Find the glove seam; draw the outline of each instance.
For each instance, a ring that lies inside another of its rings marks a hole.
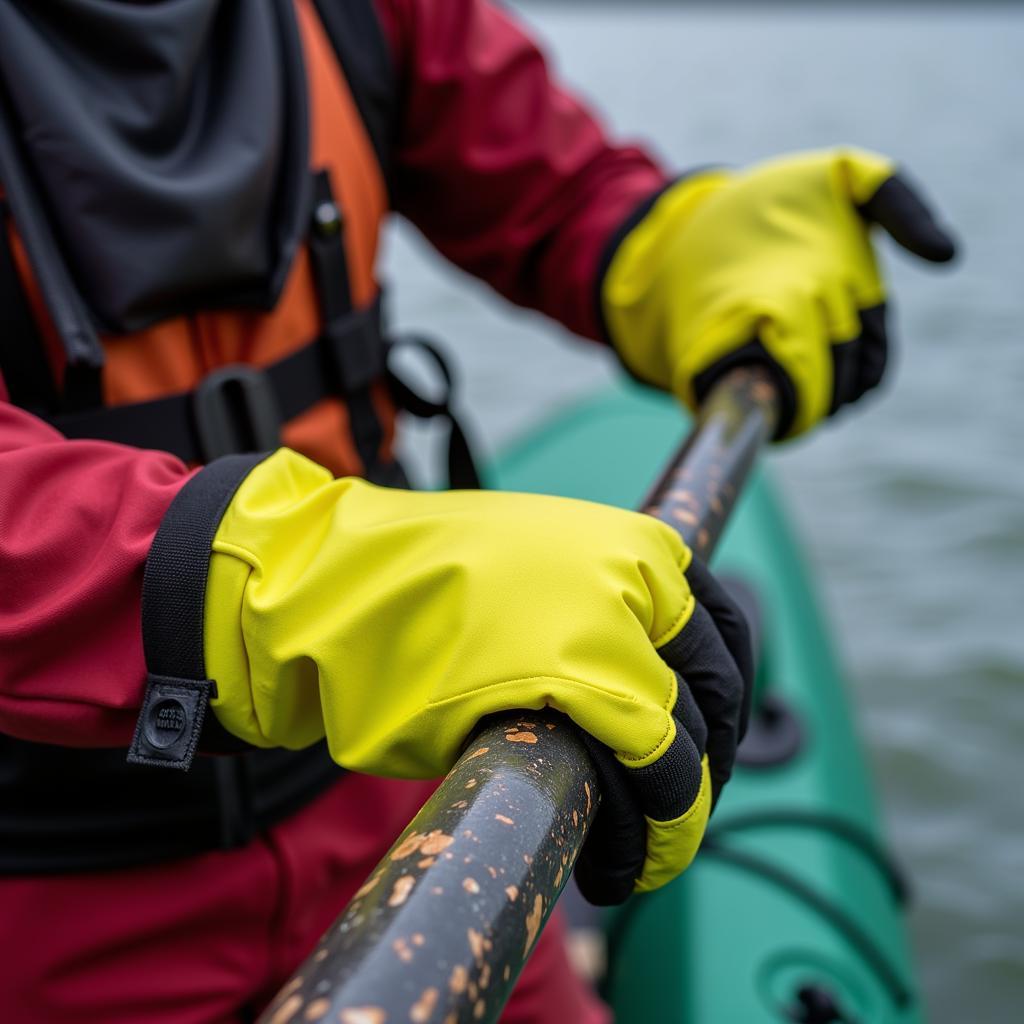
[[[463,700],[470,695],[475,695],[489,689],[520,683],[540,682],[546,680],[572,683],[601,693],[619,697],[619,695],[597,684],[584,681],[575,677],[546,673],[520,676],[497,680],[436,700],[429,700],[425,706],[429,708],[438,708],[450,703]],[[619,698],[633,703],[640,703],[635,695],[628,694]]]
[[[682,608],[670,625],[651,641],[656,649],[668,642],[682,629],[692,616],[696,601],[685,575],[687,569],[692,561],[692,552],[684,542],[683,550],[676,560],[677,566],[687,585],[688,592]]]
[[[669,672],[670,680],[668,696],[666,702],[662,705],[662,709],[666,716],[666,726],[660,739],[653,749],[638,757],[623,756],[619,759],[625,764],[638,764],[650,759],[657,760],[674,740],[676,725],[670,710],[675,706],[678,699],[678,677],[675,671],[665,665]]]
[[[696,603],[695,597],[690,593],[682,609],[667,629],[651,642],[656,649],[666,644],[682,630],[692,616]]]
[[[261,747],[286,746],[273,738],[260,717],[256,680],[245,627],[240,629],[242,656],[246,670],[246,679],[238,689],[246,695],[248,701],[247,716],[251,722],[255,737],[246,730],[247,736],[246,742]],[[247,569],[247,575],[239,596],[239,619],[244,615],[247,591],[254,574],[263,571],[262,561],[255,552],[241,544],[224,538],[215,539],[211,553],[233,559]],[[215,715],[218,705],[222,705],[225,687],[222,681],[221,694],[211,702]]]
[[[259,558],[252,550],[237,542],[225,538],[215,539],[211,546],[212,553],[232,557],[248,566],[251,573],[263,567]]]
[[[632,694],[621,696],[599,685],[587,682],[574,677],[551,674],[535,674],[494,681],[475,687],[471,690],[452,695],[439,700],[430,700],[424,706],[426,710],[438,709],[450,704],[464,700],[469,695],[475,695],[490,689],[501,687],[549,680],[570,683],[598,693],[635,704],[641,704],[637,696]],[[631,755],[615,752],[618,758],[623,764],[643,761],[659,753],[666,745],[665,740],[673,730],[674,722],[668,709],[674,704],[676,685],[675,673],[666,667],[671,680],[667,701],[661,708],[667,718],[666,726],[658,742],[647,752],[641,755]],[[559,707],[555,710],[565,710]]]
[[[635,764],[651,759],[655,761],[662,756],[675,737],[675,723],[673,718],[666,708],[666,727],[659,741],[652,750],[645,754],[638,756],[618,755],[619,759],[624,765]],[[673,684],[673,692],[676,685]]]

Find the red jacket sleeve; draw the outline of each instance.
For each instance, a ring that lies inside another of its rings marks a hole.
[[[375,0],[381,23],[390,42],[400,82],[400,104],[394,190],[394,207],[419,227],[443,255],[488,283],[514,302],[544,311],[581,335],[600,337],[596,290],[601,257],[608,241],[633,210],[668,182],[667,174],[642,149],[611,144],[594,117],[580,102],[551,79],[539,48],[513,18],[486,0]]]
[[[103,442],[70,441],[33,416],[9,404],[0,379],[0,732],[24,739],[75,746],[129,746],[145,683],[140,604],[144,561],[165,510],[191,473],[173,456]]]

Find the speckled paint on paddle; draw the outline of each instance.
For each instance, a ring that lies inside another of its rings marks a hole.
[[[726,385],[716,388],[700,411],[699,428],[693,432],[652,489],[643,509],[675,528],[699,557],[707,561],[714,548],[761,446],[773,434],[777,420],[776,390],[766,372],[755,367],[731,372]]]
[[[289,1024],[322,1020],[347,1024],[390,1024],[398,1021],[451,1023],[495,1020],[570,873],[599,802],[594,777],[578,736],[564,718],[552,712],[531,713],[486,727],[355,896],[354,900],[261,1018],[263,1024]]]

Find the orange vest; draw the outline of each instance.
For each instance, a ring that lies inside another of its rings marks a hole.
[[[175,317],[129,335],[101,335],[105,358],[102,389],[104,406],[120,406],[192,391],[210,372],[233,363],[265,367],[310,344],[321,332],[323,318],[307,246],[300,248],[275,308],[266,313],[248,310],[207,312]],[[380,225],[388,209],[384,177],[367,130],[333,48],[311,0],[293,0],[304,53],[309,102],[311,171],[325,170],[344,217],[344,243],[351,299],[356,309],[370,305],[378,294],[374,271]],[[346,407],[340,399],[327,396],[282,425],[281,441],[341,475],[361,474],[364,469],[352,439]],[[11,226],[10,240],[18,275],[58,380],[61,375],[64,353],[20,239]],[[382,380],[373,387],[372,401],[385,432],[379,458],[389,461],[395,410]]]

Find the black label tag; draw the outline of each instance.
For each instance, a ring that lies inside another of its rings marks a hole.
[[[187,680],[149,675],[146,692],[127,758],[128,763],[189,770],[198,744],[208,703],[215,690],[210,680]]]

